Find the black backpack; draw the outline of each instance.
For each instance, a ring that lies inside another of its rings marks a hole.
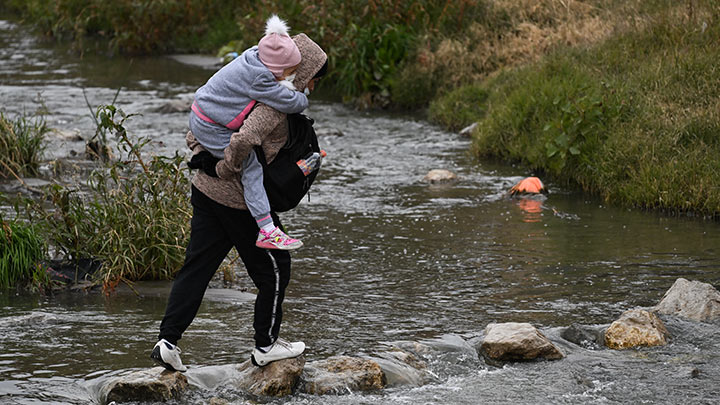
[[[313,127],[314,121],[303,114],[296,113],[294,114],[287,114],[289,133],[287,141],[270,164],[268,164],[261,146],[255,146],[257,157],[263,168],[264,184],[271,208],[274,212],[282,212],[290,210],[296,207],[309,190],[317,175],[319,170],[316,170],[305,176],[296,161],[310,157],[313,152],[320,152],[316,134]]]

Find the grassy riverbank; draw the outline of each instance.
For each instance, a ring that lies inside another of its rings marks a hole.
[[[720,58],[720,3],[710,1],[696,3],[693,9],[665,4],[644,17],[645,22],[615,35],[591,47],[559,49],[535,63],[501,73],[471,86],[459,88],[436,101],[431,108],[431,115],[435,120],[457,126],[480,122],[473,136],[474,151],[481,156],[521,162],[533,170],[543,172],[560,181],[579,185],[585,190],[601,196],[610,202],[671,212],[690,212],[712,216],[720,215],[720,114],[720,76],[717,62]]]

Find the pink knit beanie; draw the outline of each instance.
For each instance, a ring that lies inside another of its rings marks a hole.
[[[276,14],[267,20],[265,36],[258,42],[259,57],[262,62],[276,77],[280,77],[285,69],[298,65],[301,60],[301,55],[297,46],[288,34],[289,27]]]

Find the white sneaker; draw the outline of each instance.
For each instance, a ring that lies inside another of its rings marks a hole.
[[[181,350],[177,346],[170,343],[166,339],[162,339],[157,342],[152,351],[150,357],[158,364],[171,371],[177,371],[184,372],[188,369],[182,363],[180,356]]]
[[[251,356],[251,360],[254,365],[262,367],[274,361],[297,357],[303,353],[305,349],[305,344],[302,342],[289,342],[278,338],[268,351],[264,352],[257,348],[253,349]]]

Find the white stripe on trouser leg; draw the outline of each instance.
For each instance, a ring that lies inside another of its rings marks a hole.
[[[266,250],[272,262],[274,270],[275,278],[275,294],[273,304],[270,327],[268,333],[272,344],[274,343],[277,337],[273,337],[272,331],[276,320],[276,316],[277,308],[279,293],[280,280],[279,269],[275,259],[270,252]]]

